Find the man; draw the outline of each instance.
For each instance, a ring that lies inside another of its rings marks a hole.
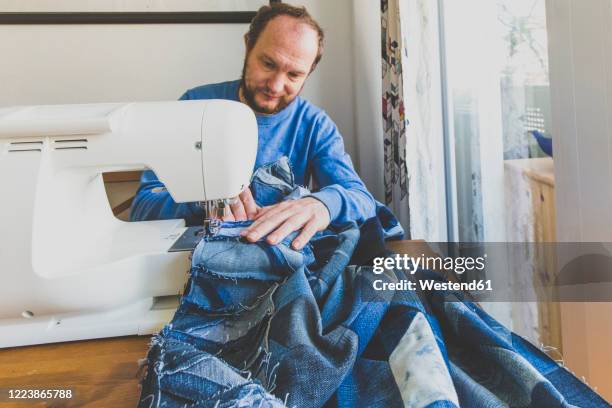
[[[246,54],[241,80],[201,86],[187,91],[180,99],[223,99],[238,100],[246,104],[256,113],[259,135],[258,149],[255,167],[275,161],[282,156],[288,156],[297,184],[307,185],[313,176],[320,190],[306,197],[262,208],[258,208],[248,187],[226,211],[224,220],[253,220],[253,224],[242,232],[244,237],[252,243],[265,236],[268,243],[276,244],[292,232],[302,230],[292,242],[294,249],[301,249],[316,232],[325,229],[330,223],[339,224],[349,221],[361,222],[376,215],[376,203],[354,170],[350,158],[345,152],[341,135],[326,113],[298,96],[307,78],[320,60],[323,52],[323,31],[306,10],[282,3],[262,7],[252,21],[249,30],[245,35]],[[202,223],[202,211],[195,203],[175,204],[167,191],[151,171],[143,173],[140,188],[132,207],[132,220],[174,218],[185,218],[188,224]]]

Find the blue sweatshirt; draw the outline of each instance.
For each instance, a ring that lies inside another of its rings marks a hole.
[[[255,168],[276,161],[282,156],[288,156],[295,178],[296,184],[308,185],[313,177],[314,184],[320,189],[311,195],[321,201],[329,211],[332,224],[340,224],[350,221],[362,222],[376,215],[376,206],[375,201],[355,171],[349,156],[345,151],[342,138],[335,124],[324,111],[298,96],[284,110],[272,115],[256,115],[259,135]],[[188,225],[202,224],[203,212],[197,203],[175,203],[165,188],[151,170],[143,172],[140,187],[131,207],[131,220],[143,220],[184,218]],[[185,100],[210,99],[224,99],[238,101],[239,80],[201,86],[187,91],[180,99]]]

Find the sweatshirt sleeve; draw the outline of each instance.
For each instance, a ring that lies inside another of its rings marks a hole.
[[[130,221],[160,220],[163,219],[185,219],[187,226],[202,224],[203,220],[203,209],[196,203],[176,203],[172,198],[164,185],[151,170],[145,170],[142,175],[140,185],[131,207],[130,216]]]
[[[187,225],[197,225],[203,222],[203,211],[197,203],[176,203],[172,198],[164,185],[151,170],[145,170],[142,175],[139,188],[132,203],[130,213],[130,221],[158,220],[163,219],[185,219]],[[191,99],[187,91],[179,100],[186,100]]]
[[[367,219],[375,216],[376,202],[354,169],[350,156],[345,152],[343,140],[336,126],[326,115],[320,125],[314,148],[311,164],[314,177],[319,190],[310,195],[322,202],[327,208],[330,214],[331,223],[337,225],[352,221],[360,223]]]

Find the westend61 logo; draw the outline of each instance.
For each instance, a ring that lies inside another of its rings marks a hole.
[[[462,274],[468,271],[482,271],[485,267],[486,254],[478,257],[436,257],[423,255],[415,257],[397,254],[393,257],[380,257],[374,258],[373,271],[376,274],[381,274],[388,270],[403,270],[408,271],[413,274],[419,269],[427,269],[439,271],[453,271],[458,274]]]

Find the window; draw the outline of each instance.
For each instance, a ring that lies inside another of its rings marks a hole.
[[[534,134],[541,137],[551,136],[551,105],[548,69],[548,53],[545,0],[447,0],[443,3],[444,41],[447,106],[448,138],[452,140],[454,164],[451,168],[450,188],[456,192],[448,208],[456,208],[454,240],[461,242],[556,242],[555,200],[553,160],[540,146]],[[561,350],[561,328],[558,323],[559,304],[527,302],[506,303],[496,302],[485,307],[495,317],[536,344],[545,344]],[[536,246],[527,246],[526,254],[508,256],[506,264],[487,269],[487,278],[492,279],[497,286],[529,293],[530,298],[544,298],[539,291],[545,280],[552,278],[555,270],[555,261],[537,254]]]
[[[554,200],[527,223],[528,213],[533,211],[534,179],[554,187],[552,160],[539,145],[535,135],[551,138],[551,111],[548,72],[548,59],[545,0],[465,0],[467,1],[444,1],[444,9],[447,88],[450,128],[454,137],[457,228],[454,238],[459,241],[529,241],[539,239],[555,240],[554,231],[541,231],[540,223],[554,226]]]

